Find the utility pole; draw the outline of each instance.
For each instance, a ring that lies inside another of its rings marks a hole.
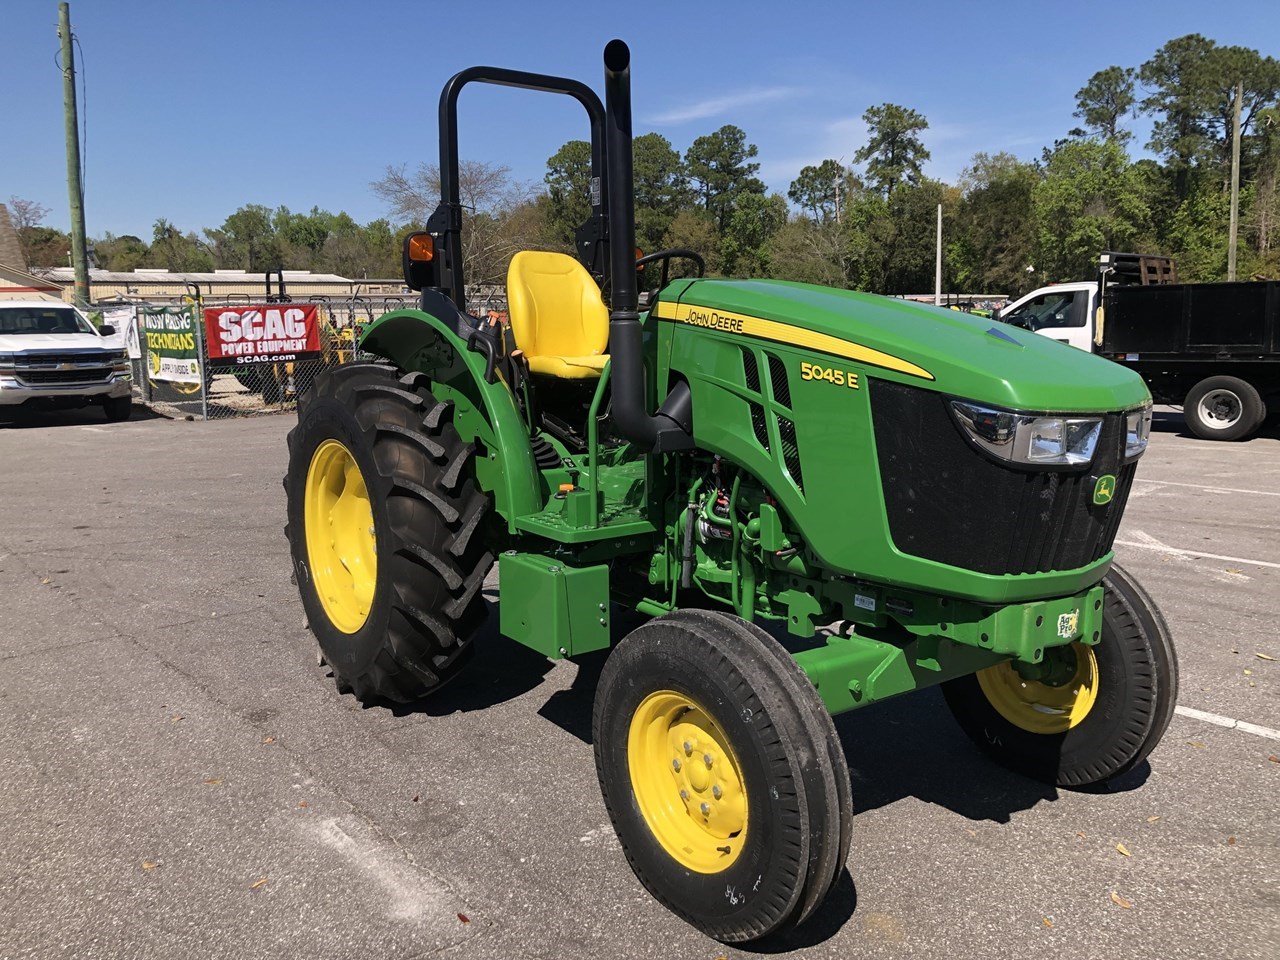
[[[1236,280],[1237,262],[1239,186],[1241,135],[1241,122],[1243,85],[1240,81],[1236,86],[1234,99],[1231,180],[1229,237],[1227,279],[1230,283]]]
[[[937,231],[935,277],[935,305],[942,306],[942,204],[938,204],[937,211]]]
[[[70,208],[72,252],[75,275],[75,302],[81,306],[89,304],[89,283],[80,150],[78,130],[78,115],[75,88],[75,70],[68,2],[60,2],[59,7],[59,20],[58,33],[61,43],[61,61],[63,73],[65,129],[67,162],[67,178]]]
[[[835,195],[835,216],[837,225],[841,225],[840,185],[842,176],[842,164],[843,156],[836,162]]]

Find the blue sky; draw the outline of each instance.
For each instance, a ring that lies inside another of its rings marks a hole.
[[[90,236],[134,234],[150,240],[152,222],[163,216],[185,230],[217,226],[242,203],[345,210],[362,223],[387,213],[368,186],[389,165],[437,159],[436,104],[443,81],[464,66],[487,64],[574,77],[600,90],[602,45],[616,35],[631,44],[635,133],[656,130],[682,151],[698,136],[733,122],[760,148],[761,177],[783,194],[803,165],[852,155],[865,140],[864,109],[889,100],[926,115],[927,174],[952,182],[976,151],[1008,151],[1029,160],[1073,126],[1074,95],[1093,72],[1112,64],[1137,67],[1167,40],[1190,32],[1280,55],[1280,2],[1241,0],[1229,4],[1168,0],[1155,9],[1094,2],[858,2],[608,3],[365,0],[361,3],[287,0],[73,0],[70,10],[85,82],[87,224]],[[61,75],[55,65],[57,0],[7,0],[2,20],[5,54],[0,60],[5,133],[0,153],[0,202],[14,195],[49,206],[48,223],[67,228]],[[566,140],[586,136],[585,117],[569,99],[476,85],[460,98],[462,157],[507,164],[517,178],[540,183],[548,157]],[[1139,144],[1146,139],[1146,124],[1136,121]]]

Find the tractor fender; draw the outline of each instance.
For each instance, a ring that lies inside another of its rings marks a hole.
[[[407,372],[422,372],[430,378],[432,393],[439,399],[454,402],[454,425],[463,440],[480,444],[476,463],[477,483],[494,497],[496,511],[506,519],[510,531],[515,533],[514,519],[541,511],[540,478],[527,429],[517,407],[512,390],[499,372],[492,383],[485,379],[485,356],[466,347],[466,335],[474,329],[469,319],[442,295],[425,300],[426,309],[401,309],[383,315],[368,328],[361,339],[360,350],[385,358]]]

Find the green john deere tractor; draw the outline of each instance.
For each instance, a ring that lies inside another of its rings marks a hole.
[[[288,534],[303,607],[339,687],[364,701],[413,701],[446,683],[466,664],[485,611],[481,585],[498,563],[500,633],[550,657],[571,658],[612,645],[610,624],[620,607],[651,617],[615,645],[599,679],[592,727],[598,779],[625,855],[643,886],[685,920],[722,941],[749,941],[802,922],[818,908],[848,857],[852,812],[847,764],[830,716],[938,683],[963,730],[1007,766],[1065,787],[1094,785],[1134,768],[1159,742],[1174,709],[1178,671],[1166,624],[1147,594],[1113,562],[1112,545],[1150,426],[1150,397],[1140,378],[1122,367],[1051,341],[959,313],[840,290],[786,282],[701,279],[701,262],[688,251],[658,251],[638,261],[658,288],[640,297],[634,246],[629,50],[617,39],[604,49],[605,103],[579,81],[495,68],[468,68],[446,83],[440,103],[442,201],[423,232],[405,240],[405,275],[422,304],[380,317],[360,345],[386,361],[328,369],[304,397],[289,441]],[[593,214],[577,233],[576,255],[522,251],[510,263],[508,326],[465,314],[456,112],[459,91],[477,81],[572,96],[591,121]],[[785,624],[785,644],[756,624]]]

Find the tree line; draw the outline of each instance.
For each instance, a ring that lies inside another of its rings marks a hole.
[[[1220,45],[1196,33],[1170,40],[1142,64],[1100,69],[1077,92],[1075,117],[1082,121],[1028,163],[1006,153],[977,153],[953,185],[926,176],[928,119],[911,108],[886,102],[863,113],[869,136],[847,166],[832,158],[801,168],[785,195],[770,193],[759,176],[758,150],[741,128],[730,124],[695,139],[683,153],[657,132],[633,140],[637,243],[646,252],[677,246],[701,253],[711,274],[789,279],[890,294],[933,290],[936,210],[943,207],[944,290],[1014,295],[1043,283],[1087,277],[1102,250],[1134,250],[1175,256],[1182,279],[1207,282],[1226,278],[1232,119],[1237,84],[1242,89],[1239,277],[1280,277],[1277,177],[1280,172],[1280,62],[1249,48]],[[309,269],[355,277],[398,276],[400,240],[411,229],[421,229],[440,196],[437,167],[389,166],[370,189],[388,206],[388,217],[361,225],[347,215],[314,208],[306,214],[248,204],[199,236],[158,219],[150,241],[107,233],[93,242],[98,265],[110,269]],[[542,185],[521,184],[500,164],[465,161],[460,172],[468,280],[474,283],[502,283],[511,254],[529,248],[572,250],[574,231],[590,214],[590,145],[574,139],[550,156]],[[15,198],[11,209],[28,262],[35,267],[65,263],[66,236],[41,224],[44,208]],[[1132,124],[1140,115],[1151,118],[1150,157],[1132,159]]]
[[[337,273],[349,277],[394,277],[400,273],[400,241],[413,225],[394,226],[389,219],[376,219],[362,226],[345,212],[333,213],[314,207],[309,213],[294,213],[284,206],[274,209],[250,203],[230,214],[219,227],[186,232],[165,218],[156,219],[149,242],[135,235],[116,235],[109,232],[89,240],[94,266],[107,270],[128,272],[138,268],[162,268],[178,272],[206,272],[218,269],[243,269],[258,273],[283,268]],[[66,233],[42,224],[49,209],[32,201],[11,196],[8,207],[28,268],[35,269],[69,265],[70,238]]]

